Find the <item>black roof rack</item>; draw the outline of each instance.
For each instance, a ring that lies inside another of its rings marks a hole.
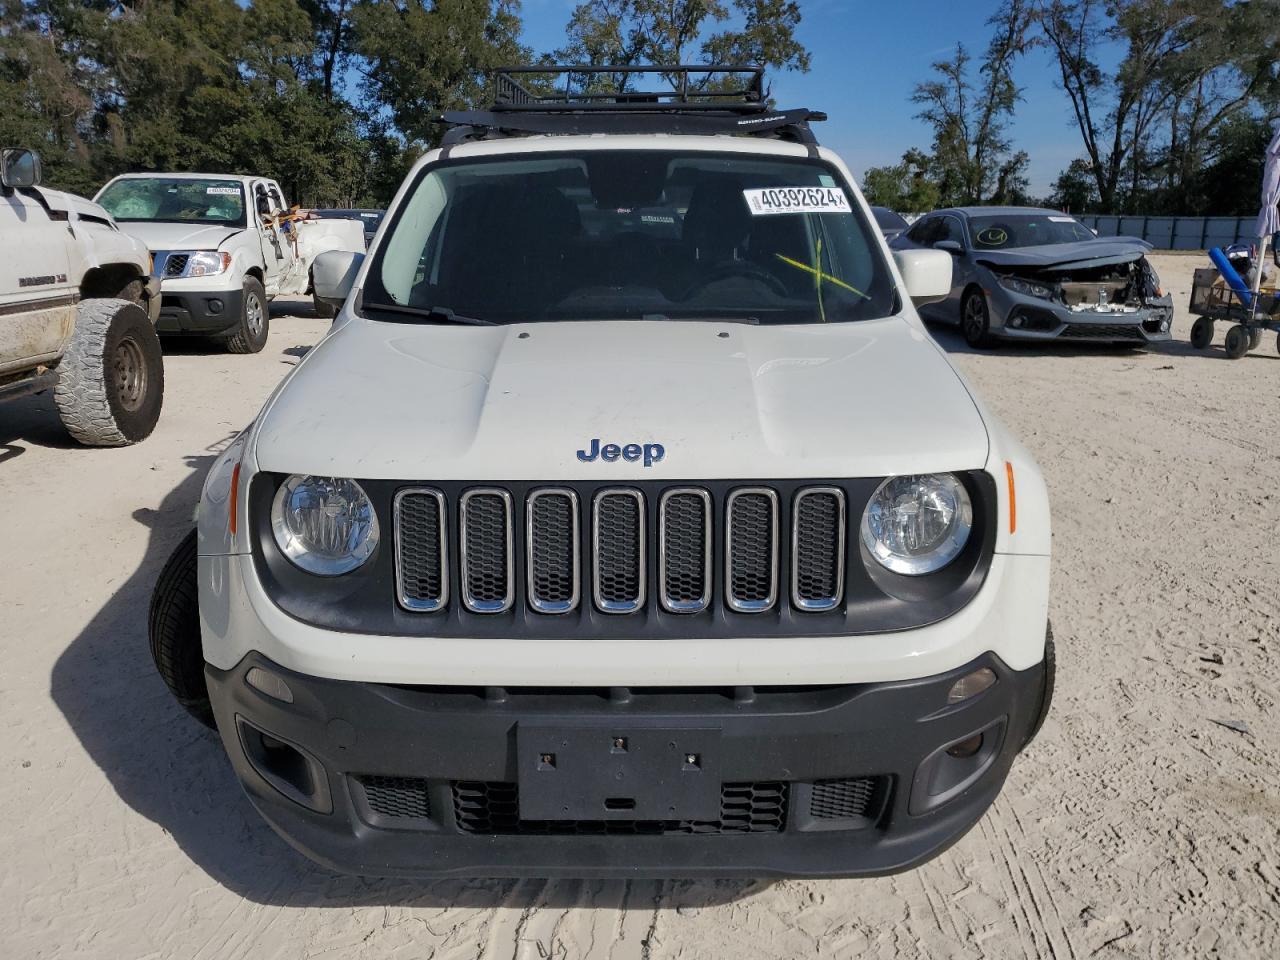
[[[742,134],[768,136],[812,145],[816,143],[808,123],[827,119],[825,114],[807,109],[771,110],[764,84],[764,69],[758,65],[712,65],[634,66],[543,65],[502,67],[489,71],[494,87],[494,102],[487,110],[447,111],[439,121],[451,127],[443,139],[443,146],[471,140],[526,134],[660,133],[693,135]],[[667,89],[626,89],[634,76],[660,76],[668,82]],[[605,75],[613,79],[612,89],[603,89],[591,80]],[[564,77],[563,89],[556,88],[559,77]],[[738,85],[731,82],[736,75],[744,78]]]

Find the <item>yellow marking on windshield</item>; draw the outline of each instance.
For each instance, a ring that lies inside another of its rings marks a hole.
[[[821,281],[827,281],[867,299],[868,295],[842,280],[819,269],[781,254],[774,254],[783,262],[791,266],[813,275],[820,289]]]

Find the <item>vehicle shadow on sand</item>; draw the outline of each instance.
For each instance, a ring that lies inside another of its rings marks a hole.
[[[258,815],[242,791],[216,734],[189,717],[172,699],[152,664],[147,637],[148,606],[155,579],[173,549],[190,529],[203,480],[215,453],[187,458],[188,473],[155,509],[137,509],[132,518],[150,531],[143,559],[57,660],[51,676],[51,695],[85,750],[106,775],[119,799],[166,831],[195,865],[235,894],[258,904],[298,906],[369,906],[498,908],[597,906],[646,911],[721,905],[758,892],[769,884],[755,881],[520,881],[471,878],[437,881],[389,880],[335,875],[315,865],[287,846]]]

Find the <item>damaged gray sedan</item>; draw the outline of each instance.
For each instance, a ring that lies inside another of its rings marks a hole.
[[[1148,242],[1132,237],[1099,238],[1071,216],[1054,211],[1020,207],[972,207],[935,210],[890,243],[895,249],[930,247],[947,250],[954,258],[952,289],[947,299],[918,309],[924,319],[959,324],[969,345],[986,348],[999,339],[1088,341],[1138,345],[1170,339],[1173,307],[1146,255],[1152,248]]]

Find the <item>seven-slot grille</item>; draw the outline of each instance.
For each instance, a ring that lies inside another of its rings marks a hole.
[[[397,594],[401,607],[414,612],[438,611],[449,605],[451,561],[464,607],[475,614],[507,612],[515,601],[517,576],[521,576],[530,609],[548,615],[569,613],[581,605],[584,582],[590,594],[586,601],[605,614],[628,614],[646,609],[652,557],[656,557],[653,589],[663,610],[676,615],[706,611],[717,592],[735,613],[754,614],[776,609],[780,592],[781,551],[787,549],[791,605],[802,613],[834,610],[843,603],[847,516],[845,494],[838,486],[808,486],[797,491],[788,516],[790,528],[782,533],[783,513],[777,492],[766,486],[733,489],[718,509],[708,489],[674,486],[654,495],[656,541],[650,545],[649,501],[643,491],[627,487],[602,488],[583,498],[567,487],[537,488],[520,504],[503,487],[471,488],[458,497],[454,519],[450,520],[451,505],[443,492],[427,487],[402,488],[394,498],[394,540]]]

